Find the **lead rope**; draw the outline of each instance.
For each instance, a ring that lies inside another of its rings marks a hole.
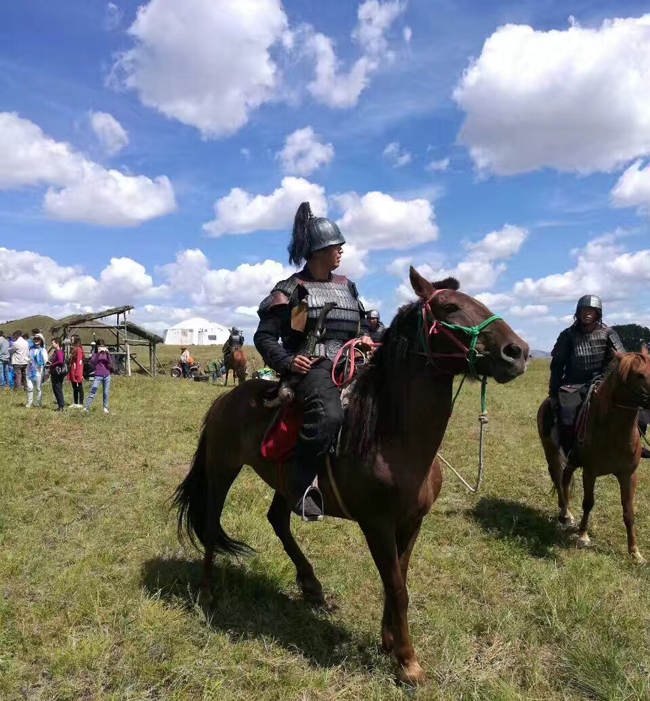
[[[484,376],[481,381],[481,412],[478,417],[479,424],[480,424],[478,457],[478,471],[476,485],[472,486],[442,455],[439,451],[437,455],[440,459],[458,478],[471,493],[477,493],[481,485],[484,466],[483,452],[485,427],[488,422],[486,406],[486,396],[487,376]],[[464,382],[467,375],[465,374],[452,401],[450,416]]]

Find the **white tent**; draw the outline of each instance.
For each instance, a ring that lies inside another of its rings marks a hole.
[[[229,329],[217,323],[198,317],[181,322],[166,330],[164,334],[164,344],[169,345],[220,345],[224,343],[228,340],[230,333]]]

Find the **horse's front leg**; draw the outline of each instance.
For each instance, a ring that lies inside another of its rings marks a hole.
[[[567,463],[562,472],[561,485],[558,491],[559,517],[559,522],[565,527],[574,526],[575,520],[569,509],[570,488],[573,477],[576,468]]]
[[[422,520],[423,519],[419,518],[397,531],[396,538],[400,568],[404,586],[407,584],[408,569],[412,550],[420,531]],[[382,620],[382,647],[385,652],[392,652],[394,644],[393,633],[393,624],[391,610],[389,604],[389,600],[385,598],[384,612]]]
[[[641,554],[637,545],[636,534],[634,524],[634,513],[633,502],[636,489],[637,477],[636,471],[631,474],[621,475],[616,475],[620,486],[621,498],[621,502],[623,509],[623,517],[627,532],[628,552],[633,561],[637,564],[646,564],[646,560]]]
[[[423,680],[424,673],[416,658],[409,631],[407,614],[408,606],[408,594],[402,573],[398,551],[395,529],[392,523],[383,524],[361,524],[361,527],[382,580],[386,599],[385,618],[392,623],[393,650],[399,666],[398,677],[401,682],[409,684],[417,684]]]
[[[591,543],[588,533],[588,523],[590,512],[594,504],[594,497],[595,475],[591,474],[587,467],[583,467],[583,488],[584,492],[583,499],[583,515],[579,526],[578,547],[588,547]]]

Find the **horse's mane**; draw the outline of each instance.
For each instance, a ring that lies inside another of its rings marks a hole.
[[[382,337],[381,346],[375,351],[369,364],[361,370],[357,377],[347,410],[346,431],[344,443],[344,451],[365,461],[372,461],[378,447],[378,435],[381,420],[385,419],[396,425],[400,419],[398,403],[394,401],[394,387],[400,384],[399,376],[403,375],[405,365],[418,343],[419,315],[420,305],[418,301],[404,304],[397,312],[391,324]],[[455,278],[448,278],[432,284],[435,289],[447,289],[458,290],[459,284]]]
[[[641,371],[650,373],[650,356],[640,352],[630,352],[624,354],[618,359],[613,360],[609,367],[605,377],[598,391],[599,400],[597,403],[597,410],[601,417],[605,415],[615,403],[615,396],[620,385],[626,383],[631,372],[636,372]]]

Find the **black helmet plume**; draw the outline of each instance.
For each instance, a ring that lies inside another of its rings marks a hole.
[[[292,238],[288,248],[289,254],[289,262],[297,266],[306,260],[309,254],[309,238],[308,223],[313,216],[309,202],[303,202],[299,207],[295,215]]]

